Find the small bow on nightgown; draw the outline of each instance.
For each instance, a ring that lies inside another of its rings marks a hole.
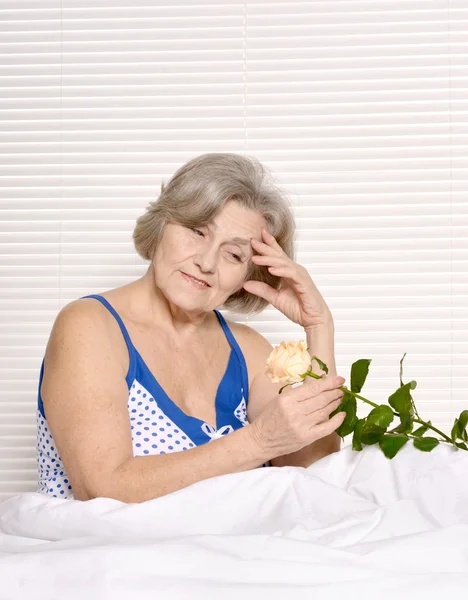
[[[202,431],[212,439],[210,440],[221,438],[225,433],[229,433],[233,431],[233,427],[230,425],[226,425],[217,430],[213,428],[210,424],[204,423],[201,427]]]

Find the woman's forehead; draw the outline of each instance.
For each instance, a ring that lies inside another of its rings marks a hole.
[[[261,241],[261,230],[262,224],[260,223],[256,224],[251,221],[242,221],[242,222],[234,224],[230,221],[220,225],[219,227],[219,223],[211,222],[206,224],[209,230],[211,230],[217,233],[221,233],[226,240],[233,243],[243,245],[250,248],[250,242],[251,238],[255,238]]]
[[[209,225],[215,230],[219,230],[220,226],[230,231],[240,226],[241,234],[248,233],[249,237],[261,236],[261,228],[266,226],[265,218],[258,211],[252,210],[232,203],[226,206],[209,221]]]

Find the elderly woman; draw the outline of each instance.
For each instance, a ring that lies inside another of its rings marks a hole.
[[[264,466],[306,465],[341,448],[336,430],[343,421],[344,412],[328,418],[339,405],[344,392],[338,389],[333,353],[333,321],[329,309],[304,268],[293,262],[294,221],[289,206],[277,187],[267,184],[266,171],[257,160],[233,154],[204,154],[192,160],[178,170],[137,223],[133,236],[136,252],[151,263],[145,275],[128,285],[77,299],[61,309],[54,323],[41,367],[38,392],[37,437],[38,491],[59,498],[91,499],[102,496],[128,502],[140,502],[161,496],[207,478]],[[272,383],[265,373],[265,361],[274,347],[251,327],[226,320],[217,308],[222,306],[242,314],[257,314],[270,303],[306,331],[309,350],[329,365],[328,375],[278,393],[281,385]]]

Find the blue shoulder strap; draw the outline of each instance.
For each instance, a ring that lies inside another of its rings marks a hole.
[[[117,321],[124,337],[126,341],[129,351],[133,345],[131,339],[125,326],[120,316],[108,301],[103,297],[97,294],[89,294],[91,295],[84,296],[80,298],[95,298],[101,302],[113,315]]]
[[[134,360],[134,348],[127,330],[121,318],[108,301],[103,297],[97,294],[92,294],[79,298],[88,298],[93,297],[100,301],[113,315],[117,321],[124,337],[129,351],[129,368],[126,379],[129,387],[131,384],[135,369]],[[44,371],[44,357],[42,360],[39,377],[38,390],[38,408],[43,417],[45,418],[44,406],[40,392]]]
[[[238,362],[241,368],[242,376],[242,384],[244,392],[244,396],[247,403],[248,399],[248,374],[246,362],[243,353],[229,327],[225,319],[221,313],[217,309],[213,309],[219,320],[224,332],[235,352],[238,359]]]
[[[129,334],[121,318],[117,312],[107,300],[103,296],[96,294],[90,294],[81,298],[95,298],[103,304],[112,314],[118,323],[126,342],[129,354],[129,366],[126,379],[129,390],[135,376],[136,362],[136,358],[137,352],[132,342]]]

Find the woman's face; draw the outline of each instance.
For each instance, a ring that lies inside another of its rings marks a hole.
[[[156,285],[161,289],[168,300],[187,311],[207,312],[223,304],[229,296],[240,289],[247,278],[252,262],[253,249],[249,239],[253,237],[262,242],[261,228],[266,226],[265,220],[259,213],[244,208],[234,201],[229,201],[221,212],[215,217],[213,222],[193,229],[173,223],[167,224],[152,263]],[[184,273],[205,281],[210,285],[201,287],[185,277]]]

